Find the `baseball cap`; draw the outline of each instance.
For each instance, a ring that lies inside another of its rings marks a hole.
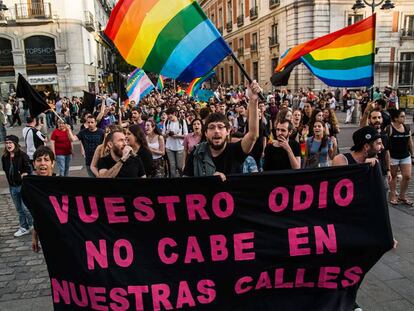
[[[355,145],[351,147],[351,151],[354,151],[360,149],[360,147],[367,143],[370,143],[381,137],[381,136],[376,129],[370,126],[366,126],[361,128],[354,132],[352,137],[354,144]]]

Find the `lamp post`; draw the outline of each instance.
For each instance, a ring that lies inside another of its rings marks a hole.
[[[370,2],[366,0],[356,0],[356,1],[352,8],[355,11],[365,8],[367,4],[367,6],[371,7],[372,13],[373,15],[375,11],[375,8],[381,5],[381,10],[389,10],[394,8],[395,6],[392,0],[381,0],[377,1],[375,0],[371,0]]]
[[[363,9],[367,6],[371,7],[371,11],[373,15],[375,11],[375,7],[381,6],[380,10],[390,10],[394,8],[395,6],[392,0],[369,0],[371,1],[365,0],[356,0],[352,8],[353,11],[356,12],[361,9]],[[373,58],[374,58],[373,62],[374,66],[373,71],[373,77],[375,81],[375,56],[378,50],[374,45],[374,54]],[[373,99],[374,87],[374,85],[372,85],[371,90],[371,99]]]

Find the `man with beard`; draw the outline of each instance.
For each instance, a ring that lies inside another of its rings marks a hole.
[[[126,137],[124,133],[120,132],[110,132],[107,137],[108,145],[110,150],[110,154],[99,159],[97,166],[98,167],[99,177],[116,178],[131,178],[146,177],[144,167],[139,157],[132,153],[132,148],[126,144]]]
[[[360,163],[369,163],[374,167],[378,161],[377,156],[384,148],[382,143],[381,136],[375,128],[371,126],[366,126],[357,130],[353,135],[353,139],[354,145],[351,149],[351,153],[340,154],[335,157],[332,162],[332,166],[339,166],[355,164]],[[356,301],[353,310],[356,311],[363,311]],[[394,239],[394,249],[398,242]]]
[[[226,179],[225,174],[231,174],[242,173],[242,167],[243,163],[253,147],[258,136],[258,95],[261,89],[255,80],[248,90],[249,103],[248,108],[248,123],[249,129],[243,139],[235,143],[227,143],[230,132],[230,124],[227,118],[221,113],[213,113],[208,116],[205,123],[205,135],[207,141],[199,144],[191,153],[188,157],[184,171],[184,176],[207,176],[216,175],[220,176],[223,181]]]
[[[264,162],[263,169],[264,171],[275,170],[296,169],[300,169],[301,165],[301,156],[300,147],[299,143],[294,140],[289,139],[290,135],[291,135],[293,130],[293,126],[291,122],[287,120],[282,121],[276,123],[273,135],[274,138],[272,143],[267,145],[264,151]]]
[[[335,157],[332,162],[332,166],[338,166],[354,164],[361,163],[369,163],[374,167],[378,161],[377,155],[385,148],[382,143],[381,136],[376,129],[370,126],[366,126],[361,128],[354,132],[352,137],[354,145],[351,149],[351,153],[340,154]]]

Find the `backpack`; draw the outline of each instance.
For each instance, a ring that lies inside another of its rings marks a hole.
[[[188,126],[186,121],[183,119],[178,119],[179,123],[180,135],[183,135],[184,133],[184,122],[186,122],[187,128],[188,131]],[[172,122],[168,119],[165,124],[165,129],[168,130],[169,130],[169,124]]]
[[[45,145],[44,141],[37,136],[37,132],[40,132],[37,130],[38,129],[32,128],[28,131],[27,132],[24,140],[26,145],[27,145],[27,143],[26,141],[29,133],[31,129],[32,133],[34,145],[36,149],[40,146]],[[42,135],[43,137],[43,134]]]

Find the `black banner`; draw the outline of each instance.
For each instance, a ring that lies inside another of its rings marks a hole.
[[[179,309],[202,310],[319,310],[348,311],[352,309],[357,290],[365,274],[385,252],[392,248],[393,241],[380,171],[365,165],[266,174],[231,176],[223,183],[216,177],[169,179],[98,179],[28,176],[23,179],[24,202],[31,209],[37,225],[51,280],[55,310],[166,310]]]
[[[24,98],[29,108],[30,114],[32,118],[36,118],[40,114],[50,109],[44,98],[33,88],[23,76],[20,72],[18,75],[18,80],[16,94],[17,98]]]

